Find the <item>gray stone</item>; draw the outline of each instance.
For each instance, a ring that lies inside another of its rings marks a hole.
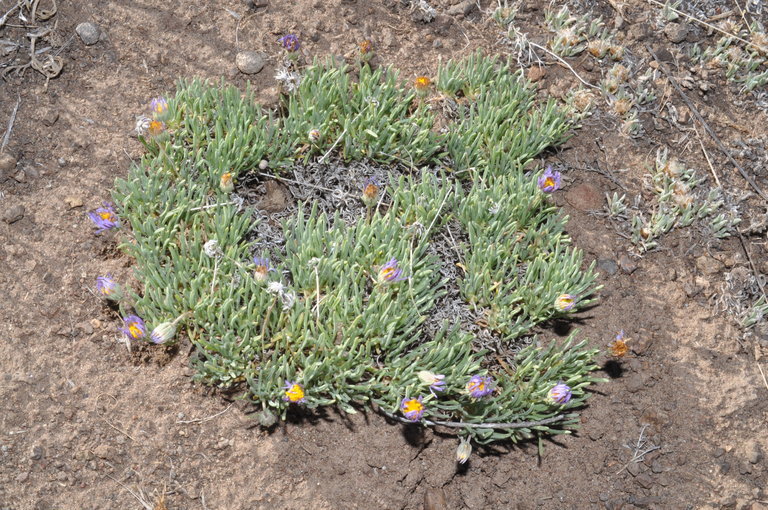
[[[610,259],[599,259],[597,265],[598,271],[609,276],[615,275],[618,270],[618,265],[614,260]]]
[[[670,23],[665,26],[664,31],[667,38],[673,43],[679,43],[684,41],[688,34],[688,27],[686,24],[674,23]]]
[[[15,205],[5,210],[3,214],[3,221],[9,224],[15,223],[23,218],[25,213],[25,208],[21,205]]]
[[[752,464],[757,464],[762,458],[762,454],[759,443],[753,439],[748,442],[746,447],[747,453],[747,460]]]
[[[32,448],[31,456],[30,454],[30,459],[34,461],[38,461],[42,459],[43,457],[43,450],[41,446],[37,445]]]
[[[4,154],[0,154],[0,183],[6,181],[14,173],[15,169],[17,163],[15,158],[9,154],[2,153]]]
[[[624,253],[619,257],[618,264],[622,271],[627,274],[632,274],[638,267],[636,262],[631,258],[629,254]]]
[[[99,40],[101,35],[101,31],[98,25],[94,23],[90,22],[85,22],[80,24],[75,28],[76,32],[80,38],[83,43],[88,46],[96,44]]]
[[[251,51],[245,51],[237,54],[236,57],[236,65],[241,72],[245,74],[256,74],[262,70],[266,61],[266,55],[262,53]]]

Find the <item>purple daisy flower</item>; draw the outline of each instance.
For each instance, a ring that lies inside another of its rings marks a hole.
[[[115,228],[119,226],[119,220],[112,204],[104,201],[103,207],[98,208],[93,211],[88,213],[89,218],[92,220],[97,228],[96,234]]]
[[[419,421],[422,417],[425,411],[425,407],[422,402],[423,398],[424,397],[420,396],[417,398],[404,398],[401,403],[400,407],[401,411],[405,418],[413,422]]]
[[[284,49],[288,51],[293,52],[297,51],[300,47],[300,43],[299,39],[296,35],[292,34],[288,34],[278,39]]]
[[[398,267],[398,262],[396,258],[393,258],[378,270],[378,282],[382,284],[387,283],[392,283],[404,280],[407,278],[402,275],[402,269]]]
[[[482,398],[491,394],[495,388],[495,384],[493,378],[489,376],[473,375],[465,388],[472,398]]]
[[[563,383],[559,383],[551,389],[549,393],[549,397],[554,403],[561,404],[566,404],[571,399],[572,395],[571,388],[567,385]]]
[[[97,277],[96,282],[96,288],[100,295],[107,299],[118,301],[123,297],[121,286],[115,281],[113,279],[111,274],[107,274],[106,276]]]
[[[167,111],[168,107],[167,100],[163,97],[152,98],[150,105],[152,112],[156,115],[160,115]]]
[[[551,166],[548,166],[545,171],[538,179],[538,186],[541,191],[545,193],[551,193],[555,191],[560,188],[561,184],[561,176],[560,172],[554,171],[553,173]]]
[[[131,340],[142,340],[146,335],[146,327],[143,320],[139,317],[135,315],[130,315],[123,319],[124,325],[120,330]]]

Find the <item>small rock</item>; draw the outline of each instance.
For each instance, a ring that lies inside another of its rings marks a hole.
[[[433,48],[438,49],[442,48],[443,46],[443,42],[439,39],[435,39],[432,44]]]
[[[633,374],[627,378],[626,383],[626,388],[628,392],[633,393],[640,391],[645,386],[645,382],[643,377],[639,374]]]
[[[572,206],[581,211],[601,210],[605,200],[604,196],[599,190],[587,183],[582,183],[571,188],[567,193],[565,198]]]
[[[88,46],[96,44],[99,41],[101,33],[99,26],[94,23],[90,22],[85,22],[80,24],[75,28],[76,32],[84,44]]]
[[[634,477],[637,477],[640,473],[640,465],[636,462],[630,462],[626,469],[628,473]]]
[[[533,66],[527,71],[527,76],[528,80],[532,82],[536,82],[542,79],[546,74],[546,68],[542,66]]]
[[[463,16],[465,17],[472,13],[472,12],[477,6],[475,0],[466,0],[459,3],[448,9],[447,14],[454,16]]]
[[[722,270],[723,264],[719,261],[713,258],[706,255],[702,255],[696,259],[695,263],[697,268],[705,275],[709,275],[718,274]]]
[[[639,485],[646,489],[650,489],[654,484],[652,477],[646,473],[643,473],[636,477],[636,481],[637,481]]]
[[[58,111],[54,110],[49,110],[42,118],[42,123],[46,126],[50,127],[54,125],[58,119],[59,115]]]
[[[14,176],[13,174],[13,179],[17,181],[18,183],[22,183],[26,181],[26,173],[24,169],[20,169]]]
[[[67,163],[67,161],[65,158],[61,157],[57,159],[57,162],[60,167],[64,167]]]
[[[714,451],[713,456],[714,458],[718,458],[725,454],[725,449],[721,447],[719,448],[718,448]]]
[[[64,202],[68,205],[70,209],[81,207],[84,205],[83,199],[77,196],[73,196],[71,195],[64,198]]]
[[[33,180],[39,178],[40,174],[40,173],[35,167],[31,166],[24,168],[24,173],[26,178]]]
[[[657,459],[658,460],[654,460],[651,466],[651,471],[654,473],[658,474],[663,472],[664,468],[660,461]]]
[[[29,472],[22,472],[15,477],[15,481],[21,483],[26,482],[29,477]]]
[[[31,456],[30,454],[30,459],[34,461],[38,461],[42,459],[43,455],[43,450],[41,446],[37,445],[32,448]]]
[[[15,205],[5,210],[3,214],[3,219],[7,224],[11,224],[16,222],[20,220],[24,217],[25,211],[24,206],[20,205]]]
[[[619,258],[618,263],[619,266],[622,271],[627,274],[632,274],[638,267],[636,262],[626,253],[622,253]]]
[[[762,458],[762,454],[759,443],[753,439],[748,442],[746,446],[747,456],[747,460],[752,464],[757,464]]]
[[[91,335],[94,331],[93,327],[90,323],[86,322],[80,324],[80,328],[86,336],[87,335]]]
[[[445,494],[443,488],[431,488],[426,490],[424,498],[424,510],[446,510],[450,507],[448,507]]]
[[[673,43],[679,43],[685,40],[688,34],[688,27],[686,24],[676,23],[668,23],[664,29],[664,33],[669,40]]]
[[[109,459],[113,456],[114,452],[113,447],[112,449],[109,445],[103,444],[98,445],[93,451],[94,455],[102,459]]]
[[[599,259],[597,262],[598,271],[609,276],[615,275],[618,270],[618,265],[614,260],[610,259]]]
[[[746,462],[742,462],[739,466],[739,474],[744,475],[752,473],[752,467],[750,463]]]
[[[631,349],[635,354],[640,355],[645,354],[653,343],[653,338],[652,333],[646,331],[642,334],[638,336],[632,344],[630,344]]]
[[[244,51],[246,52],[241,52],[236,55],[236,65],[241,72],[245,74],[256,74],[262,70],[266,61],[266,56],[265,54],[252,51]]]
[[[15,158],[9,154],[2,153],[4,154],[0,154],[0,183],[6,181],[14,172],[17,163]]]

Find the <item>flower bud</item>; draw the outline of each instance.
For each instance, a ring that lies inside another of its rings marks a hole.
[[[176,332],[176,327],[175,322],[163,322],[154,328],[150,336],[151,341],[156,344],[164,344],[170,340],[175,336]]]
[[[472,447],[470,441],[467,439],[462,438],[459,446],[456,452],[456,459],[458,463],[462,464],[466,463],[471,455],[472,451]]]

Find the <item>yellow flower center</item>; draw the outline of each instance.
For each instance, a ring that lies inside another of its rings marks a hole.
[[[224,173],[221,177],[221,183],[223,184],[227,184],[231,182],[232,180],[232,174],[228,172],[226,173]]]
[[[285,391],[286,396],[290,402],[297,402],[304,398],[304,392],[301,386],[297,384],[293,384],[290,388]]]
[[[555,185],[555,180],[551,177],[547,177],[544,182],[546,188],[547,187],[554,187]]]
[[[110,222],[113,218],[113,214],[112,213],[108,211],[103,211],[105,212],[100,212],[99,215],[102,220],[110,220]]]
[[[485,390],[485,384],[482,380],[476,383],[470,383],[470,391],[481,392]]]
[[[129,325],[128,329],[132,338],[137,339],[141,338],[143,336],[143,332],[136,322],[134,322]]]
[[[403,406],[403,411],[406,413],[420,412],[424,409],[424,405],[416,399],[412,399],[405,402]]]

